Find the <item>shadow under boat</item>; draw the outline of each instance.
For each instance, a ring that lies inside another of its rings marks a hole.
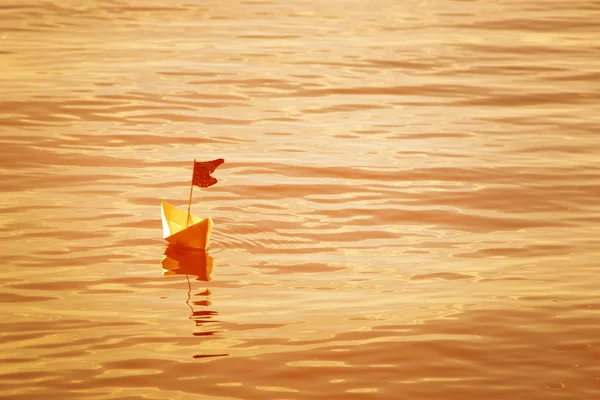
[[[197,276],[196,280],[205,281],[210,281],[212,272],[214,267],[214,263],[213,259],[208,252],[204,250],[190,249],[169,245],[166,249],[161,261],[162,273],[163,276],[174,275],[188,275]]]

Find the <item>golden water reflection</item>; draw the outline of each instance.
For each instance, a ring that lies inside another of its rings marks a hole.
[[[198,278],[195,280],[206,281],[212,280],[210,276],[214,267],[214,263],[213,259],[208,252],[204,251],[183,248],[172,246],[168,246],[161,260],[161,266],[163,270],[162,274],[165,276],[172,275],[192,275]]]
[[[185,275],[187,283],[187,295],[185,303],[190,310],[189,319],[195,322],[196,331],[191,334],[196,337],[210,337],[219,333],[215,328],[218,321],[214,319],[218,314],[217,312],[208,308],[213,305],[210,299],[211,291],[207,288],[192,294],[194,290],[189,279],[189,275],[196,276],[196,281],[210,281],[212,272],[214,267],[214,260],[207,251],[196,250],[172,246],[168,246],[165,251],[161,260],[162,274],[164,276]],[[192,358],[206,358],[222,356],[226,356],[229,354],[196,354]]]
[[[368,7],[361,1],[312,1],[6,0],[1,2],[0,165],[0,253],[5,264],[1,271],[0,399],[216,399],[347,398],[443,400],[460,399],[600,399],[600,295],[600,166],[600,73],[598,55],[598,0],[379,1]],[[192,210],[215,220],[209,249],[218,266],[213,276],[207,254],[168,249],[159,269],[163,251],[158,206],[161,200],[186,209],[190,187],[192,159],[224,158],[228,161],[218,169],[219,184],[194,192]],[[226,352],[234,357],[199,358]]]

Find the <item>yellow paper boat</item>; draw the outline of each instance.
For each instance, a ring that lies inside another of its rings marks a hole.
[[[170,245],[187,248],[201,250],[206,250],[209,243],[210,235],[214,224],[210,217],[203,219],[192,214],[189,214],[189,227],[188,224],[188,213],[172,205],[165,202],[161,202],[161,208],[163,231],[163,237]]]

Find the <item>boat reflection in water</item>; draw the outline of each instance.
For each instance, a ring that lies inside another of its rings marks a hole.
[[[192,249],[188,249],[172,246],[168,246],[161,261],[161,266],[163,269],[163,275],[192,275],[198,278],[195,280],[207,281],[211,280],[210,276],[214,267],[214,263],[213,259],[207,251]]]
[[[161,261],[162,272],[162,276],[185,275],[186,277],[188,290],[186,303],[191,312],[189,319],[194,321],[196,327],[199,331],[194,332],[192,336],[201,336],[203,337],[212,336],[219,333],[214,329],[219,321],[214,319],[218,314],[217,312],[209,309],[212,304],[209,298],[211,292],[206,288],[192,295],[192,286],[188,276],[196,276],[198,281],[210,281],[212,272],[214,267],[214,261],[208,252],[203,250],[189,249],[172,246],[168,246]],[[195,358],[202,358],[224,356],[229,354],[200,354],[192,356]],[[194,309],[195,306],[200,309]]]

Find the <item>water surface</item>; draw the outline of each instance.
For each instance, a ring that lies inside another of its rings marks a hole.
[[[600,101],[600,7],[596,1],[336,1],[60,1],[6,0],[0,6],[0,170],[0,249],[5,263],[0,276],[1,294],[0,397],[7,399],[473,399],[600,399],[600,227]],[[214,173],[220,183],[194,192],[192,211],[216,221],[208,256],[186,258],[169,252],[161,237],[160,200],[187,208],[193,158],[208,160],[221,157],[227,161]]]

